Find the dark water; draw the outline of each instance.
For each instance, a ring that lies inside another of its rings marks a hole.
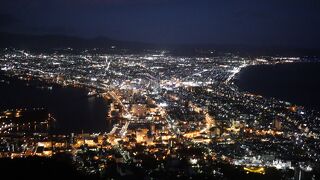
[[[85,131],[83,132],[103,132],[111,128],[110,122],[106,121],[106,115],[109,105],[103,98],[93,97],[86,97],[87,92],[85,89],[77,88],[54,86],[52,90],[38,88],[44,85],[38,81],[29,82],[29,87],[26,81],[18,80],[15,78],[9,78],[1,74],[0,75],[0,80],[4,80],[5,82],[0,82],[0,109],[2,110],[14,108],[34,108],[43,107],[48,109],[48,111],[58,120],[55,124],[55,132],[66,133]]]
[[[240,90],[262,95],[268,97],[273,97],[282,100],[288,101],[293,103],[299,105],[314,109],[320,109],[320,63],[312,62],[307,63],[282,64],[272,65],[266,65],[250,66],[244,69],[240,72],[239,77],[236,83],[240,89]]]

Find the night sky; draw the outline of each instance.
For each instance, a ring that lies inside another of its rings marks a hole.
[[[7,32],[34,34],[62,34],[83,37],[90,37],[105,36],[113,39],[122,40],[158,43],[190,43],[197,44],[201,43],[222,44],[237,44],[263,46],[297,47],[308,48],[320,48],[320,0],[314,0],[237,0],[0,0],[0,31]]]

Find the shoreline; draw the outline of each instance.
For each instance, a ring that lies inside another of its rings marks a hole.
[[[66,134],[82,132],[82,130],[87,133],[91,133],[109,131],[110,128],[106,113],[108,110],[108,103],[104,98],[97,95],[92,96],[88,96],[89,88],[74,86],[63,86],[59,84],[41,79],[32,77],[31,79],[23,78],[19,78],[20,76],[9,75],[0,71],[0,76],[3,81],[0,85],[4,87],[2,90],[3,101],[0,105],[0,110],[15,109],[19,109],[46,108],[57,120],[57,126],[53,132]],[[81,109],[79,113],[72,113]],[[14,90],[14,87],[18,87],[18,90]],[[103,120],[103,122],[94,123],[101,120]],[[104,129],[104,131],[100,130]]]
[[[247,78],[254,77],[258,77],[255,75],[251,75],[253,74],[247,75],[250,73],[256,72],[260,72],[261,73],[261,69],[269,69],[263,71],[273,71],[278,68],[282,68],[285,66],[292,66],[305,65],[309,66],[311,64],[316,64],[320,66],[320,62],[318,61],[314,62],[298,61],[299,62],[285,63],[261,64],[251,64],[244,67],[240,69],[238,73],[234,75],[234,76],[231,80],[231,85],[235,86],[239,92],[246,93],[251,93],[263,96],[265,98],[271,99],[275,99],[280,101],[287,102],[300,106],[305,107],[311,110],[319,110],[320,108],[319,106],[318,108],[311,104],[302,103],[297,101],[298,100],[294,100],[293,96],[284,96],[284,95],[280,93],[275,95],[275,94],[268,93],[268,90],[264,90],[261,86],[261,82],[255,82],[250,84],[247,82],[244,82],[244,78],[245,78],[249,79]],[[293,88],[287,88],[288,91],[292,91]],[[247,77],[243,77],[244,73],[246,73]],[[305,91],[308,92],[313,90],[309,89]],[[286,69],[291,71],[292,68],[288,68]],[[248,68],[251,72],[248,72]],[[259,68],[260,70],[255,70]],[[269,73],[267,72],[262,72],[265,73]],[[251,85],[251,84],[255,84],[256,85]],[[273,78],[276,80],[278,79]],[[291,82],[293,81],[288,80]],[[283,66],[281,67],[278,66]],[[241,76],[242,73],[242,78]],[[240,79],[243,78],[242,80]]]

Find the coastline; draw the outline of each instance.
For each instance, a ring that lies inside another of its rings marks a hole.
[[[37,78],[27,79],[21,79],[17,76],[7,76],[4,72],[0,72],[0,77],[2,81],[0,82],[1,92],[0,98],[2,99],[0,106],[1,110],[21,108],[46,108],[57,120],[54,132],[68,134],[74,132],[88,132],[92,133],[95,132],[108,131],[112,126],[107,121],[108,102],[104,99],[96,95],[92,96],[88,96],[88,88],[65,86],[51,82],[48,82]]]
[[[238,91],[243,92],[247,92],[251,93],[258,94],[266,98],[272,98],[283,101],[288,102],[311,109],[319,110],[320,106],[318,106],[317,99],[319,99],[316,92],[312,87],[312,82],[310,82],[310,73],[314,73],[315,71],[310,72],[303,68],[309,68],[304,66],[308,66],[314,70],[315,66],[320,67],[320,62],[312,62],[298,61],[300,62],[288,63],[262,64],[250,65],[243,68],[236,74],[232,80],[232,84],[236,86]],[[314,80],[314,87],[319,88],[316,74]],[[291,76],[295,71],[299,72],[306,71],[306,73],[300,73],[296,76]],[[283,76],[276,77],[284,68]],[[305,101],[301,101],[301,99],[308,99],[309,103]],[[314,96],[317,97],[313,100],[310,96]],[[305,97],[298,98],[296,97],[302,95]],[[307,72],[309,73],[308,77],[303,77],[306,76]],[[308,82],[304,85],[303,82]],[[274,84],[273,88],[270,86]]]

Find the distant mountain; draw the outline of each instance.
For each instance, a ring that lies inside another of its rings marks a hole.
[[[200,44],[155,44],[138,42],[120,41],[105,37],[87,38],[81,38],[72,36],[60,35],[39,35],[17,34],[2,32],[0,32],[0,48],[15,48],[31,50],[46,51],[50,49],[58,49],[70,47],[76,49],[82,49],[99,48],[105,52],[110,53],[110,48],[113,46],[117,47],[111,51],[117,53],[126,53],[145,52],[146,49],[151,50],[169,50],[171,55],[192,56],[213,56],[229,52],[237,54],[249,56],[264,55],[273,55],[296,56],[320,56],[320,49],[314,49],[279,47],[256,46],[252,45],[234,45]],[[122,50],[126,48],[126,52]]]
[[[5,47],[11,47],[25,49],[35,49],[58,48],[69,48],[67,47],[76,48],[107,48],[111,46],[117,46],[125,48],[147,47],[148,45],[144,43],[131,42],[119,41],[111,39],[104,37],[100,37],[89,39],[63,35],[32,35],[22,34],[4,33],[0,33],[0,47],[4,48]]]

